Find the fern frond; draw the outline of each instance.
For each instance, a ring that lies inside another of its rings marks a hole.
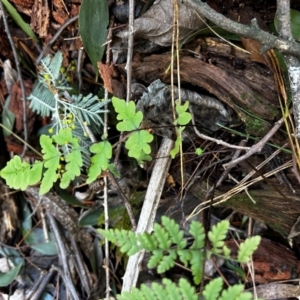
[[[185,248],[187,244],[187,241],[188,240],[184,239],[184,232],[181,230],[180,229],[179,225],[172,219],[168,218],[165,216],[163,216],[161,220],[162,224],[168,232],[172,243],[177,245],[177,247],[179,250]]]
[[[160,249],[167,250],[170,248],[171,244],[170,236],[169,233],[160,225],[161,224],[155,223],[153,227],[154,230],[153,235],[157,241]]]
[[[239,285],[238,284],[228,287],[228,289],[222,291],[222,293],[220,297],[219,296],[219,300],[251,300],[252,298],[252,294],[249,292],[247,292],[243,293],[244,287],[243,285]]]
[[[203,266],[205,258],[206,258],[203,251],[196,250],[192,250],[190,251],[191,255],[191,258],[189,262],[191,266],[191,269],[193,277],[195,283],[198,284],[201,282],[203,274],[202,266]]]
[[[181,278],[178,285],[172,282],[171,280],[164,278],[161,285],[155,282],[149,287],[142,283],[140,290],[134,287],[130,292],[123,292],[122,294],[117,296],[117,300],[132,300],[139,299],[137,300],[143,299],[152,300],[164,300],[168,299],[181,300],[183,299],[188,300],[197,300],[198,298],[197,294],[195,293],[195,289],[191,285],[186,279]]]
[[[126,252],[129,256],[134,254],[141,250],[141,246],[140,246],[137,238],[134,232],[130,231],[113,229],[107,230],[103,230],[99,229],[99,233],[103,235],[110,241],[119,246],[120,246],[120,251],[124,253]]]
[[[37,161],[31,166],[31,165],[24,161],[22,162],[20,156],[15,156],[7,163],[6,167],[1,170],[0,176],[6,180],[7,185],[14,189],[18,189],[25,190],[29,185],[33,185],[39,182],[42,176],[43,162]]]
[[[181,292],[182,296],[181,299],[198,300],[198,295],[196,293],[195,289],[188,281],[183,278],[182,277],[179,281],[179,288]]]
[[[166,291],[168,295],[168,298],[174,300],[180,300],[185,299],[181,297],[181,293],[178,293],[179,289],[174,282],[167,280],[168,281],[163,281],[164,286]]]
[[[223,245],[224,247],[224,241],[225,239],[230,225],[228,220],[223,220],[212,227],[211,231],[208,233],[208,237],[211,242],[213,247],[212,252],[216,254],[220,253],[222,250]]]
[[[138,233],[137,237],[140,243],[141,247],[147,251],[152,251],[158,249],[158,243],[156,239],[151,235],[148,233],[146,232],[142,234],[140,233]]]
[[[243,242],[240,245],[238,253],[238,258],[237,258],[240,263],[245,263],[249,262],[251,256],[258,247],[259,243],[260,243],[261,237],[259,236],[255,236],[248,238]]]
[[[210,281],[205,287],[204,291],[203,292],[203,296],[204,296],[206,300],[217,300],[222,289],[223,283],[223,281],[221,277],[220,277]]]
[[[147,266],[151,269],[151,268],[155,268],[160,262],[163,258],[164,254],[164,251],[162,250],[155,250],[151,252],[153,253],[152,254],[148,262]]]
[[[175,249],[170,249],[167,254],[164,255],[158,265],[157,268],[158,273],[163,273],[165,272],[174,266],[176,258],[177,258],[177,253]]]
[[[88,183],[95,181],[98,176],[104,171],[108,169],[109,165],[109,160],[111,159],[112,155],[112,147],[110,143],[106,140],[101,142],[94,144],[90,147],[90,152],[96,154],[91,157],[91,164],[88,171],[88,177],[86,181]]]
[[[194,239],[194,241],[190,249],[203,249],[205,241],[205,234],[203,225],[200,222],[192,221],[190,227],[189,232]]]

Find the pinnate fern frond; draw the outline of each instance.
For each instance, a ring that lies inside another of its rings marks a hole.
[[[174,283],[170,280],[166,278],[162,280],[162,284],[154,283],[149,287],[143,284],[142,284],[140,289],[134,288],[129,292],[124,292],[116,298],[119,300],[147,299],[164,300],[169,299],[180,300],[184,299],[189,300],[196,300],[199,298],[195,292],[195,288],[185,279],[181,278],[179,281],[178,285]]]
[[[223,281],[221,277],[220,277],[210,281],[205,287],[204,291],[203,292],[203,296],[204,296],[206,300],[217,300],[222,289],[223,285]]]
[[[90,148],[90,152],[96,154],[91,157],[91,164],[88,171],[88,177],[86,183],[90,183],[96,180],[96,179],[101,173],[109,168],[109,160],[111,159],[112,155],[112,147],[110,143],[106,140],[101,142],[93,144]]]
[[[238,261],[242,263],[247,263],[250,259],[250,257],[256,249],[257,249],[260,242],[261,238],[260,236],[254,236],[247,239],[243,242],[240,245],[238,253]]]
[[[162,224],[165,228],[168,233],[169,231],[171,243],[176,244],[178,248],[179,249],[183,249],[186,247],[187,243],[186,239],[184,239],[184,233],[181,229],[180,231],[179,223],[178,225],[173,219],[166,218],[168,217],[163,216],[161,220]]]
[[[57,180],[57,175],[56,171],[59,165],[61,153],[60,152],[53,144],[53,140],[51,137],[44,135],[43,134],[40,138],[40,142],[42,149],[44,163],[44,167],[47,169],[44,173],[42,181],[40,188],[40,194],[43,194],[49,191],[53,185]]]
[[[190,227],[189,232],[194,239],[194,241],[190,248],[191,249],[200,250],[198,249],[203,249],[205,241],[205,234],[203,225],[200,222],[192,221]]]
[[[212,251],[213,253],[218,254],[222,252],[222,249],[224,245],[224,241],[225,239],[230,225],[228,220],[223,220],[225,221],[220,222],[213,226],[210,232],[208,233],[208,237],[209,239],[212,243],[213,248]]]
[[[32,166],[24,161],[22,162],[20,156],[15,156],[7,163],[6,167],[2,169],[0,173],[1,177],[5,179],[8,186],[12,187],[10,188],[25,190],[29,185],[33,185],[37,183],[41,180],[42,175],[43,163],[37,160]]]
[[[228,299],[235,300],[251,300],[252,298],[252,294],[249,292],[244,292],[243,294],[244,286],[240,284],[237,284],[229,287],[228,288],[228,289],[222,291],[222,293],[218,300],[230,300]]]

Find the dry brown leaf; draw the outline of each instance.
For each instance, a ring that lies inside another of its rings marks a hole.
[[[269,62],[268,57],[266,53],[260,53],[259,49],[260,51],[261,46],[259,42],[253,39],[241,37],[241,40],[245,49],[249,51],[251,53],[250,57],[251,61],[261,63],[271,68],[271,66]]]
[[[173,18],[173,0],[158,0],[148,11],[139,18],[134,21],[134,34],[135,38],[141,38],[150,40],[155,43],[162,46],[170,46],[172,42]],[[193,33],[198,30],[205,27],[205,24],[200,20],[199,16],[195,11],[178,1],[179,11],[179,42],[181,43]],[[128,29],[126,29],[117,35],[123,39],[128,37]]]

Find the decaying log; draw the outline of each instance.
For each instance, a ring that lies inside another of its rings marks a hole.
[[[214,95],[233,109],[246,124],[248,133],[258,135],[263,135],[269,128],[268,123],[260,122],[256,119],[252,118],[244,112],[246,111],[259,118],[269,121],[273,121],[280,117],[280,113],[277,95],[273,73],[267,66],[260,63],[252,62],[249,55],[224,43],[217,40],[206,39],[198,40],[199,55],[191,54],[187,50],[183,50],[180,57],[180,72],[182,84],[188,83],[201,88]],[[133,72],[133,78],[144,82],[148,84],[159,78],[166,83],[170,84],[170,74],[165,73],[169,66],[171,57],[170,53],[163,54],[155,54],[145,57],[140,62],[133,62],[132,68]],[[193,45],[191,50],[195,51],[196,47]]]
[[[283,237],[287,237],[300,214],[300,189],[295,189],[295,192],[290,191],[289,189],[278,185],[276,186],[268,184],[263,186],[263,189],[256,189],[248,191],[255,203],[251,200],[245,192],[242,192],[234,196],[225,202],[222,203],[221,206],[231,208],[246,215],[264,223],[274,230],[280,233]],[[201,183],[197,183],[192,187],[191,192],[199,199],[205,199],[207,192],[207,184],[203,182]],[[218,190],[215,190],[214,195],[215,197],[221,194]]]

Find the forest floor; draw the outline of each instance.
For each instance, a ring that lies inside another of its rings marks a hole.
[[[228,284],[244,283],[246,288],[252,288],[253,284],[262,287],[257,291],[261,298],[270,299],[298,298],[300,292],[297,286],[290,282],[300,277],[300,259],[298,219],[300,212],[300,192],[296,158],[287,124],[294,124],[291,120],[283,123],[281,105],[288,111],[290,107],[284,99],[276,78],[281,77],[286,84],[288,80],[284,71],[278,72],[274,65],[280,66],[280,61],[269,53],[261,54],[255,41],[241,38],[215,28],[219,36],[206,29],[183,45],[180,54],[180,86],[187,91],[187,99],[192,105],[195,124],[186,125],[181,155],[177,155],[170,163],[166,182],[161,185],[162,192],[155,220],[159,223],[163,215],[171,216],[182,229],[187,229],[189,217],[202,222],[206,231],[221,220],[229,219],[231,228],[226,244],[232,250],[236,249],[235,239],[242,240],[249,236],[260,235],[263,240],[253,256],[252,275],[250,267],[214,262],[214,272],[205,274],[205,279],[221,275]],[[103,195],[106,178],[105,172],[92,184],[86,184],[87,168],[83,168],[65,191],[56,185],[43,197],[39,197],[37,185],[19,192],[9,188],[4,180],[0,181],[0,292],[0,299],[13,295],[10,299],[76,299],[70,290],[70,284],[79,299],[102,299],[106,292],[104,249],[100,244],[101,237],[95,229],[104,227]],[[117,6],[113,0],[109,1],[109,17],[113,35],[109,39],[113,55],[109,65],[110,48],[106,49],[102,61],[98,63],[99,79],[95,80],[98,73],[82,48],[77,19],[82,1],[64,1],[12,0],[12,4],[38,37],[36,41],[26,35],[6,11],[9,34],[6,30],[0,13],[0,103],[1,123],[11,131],[0,130],[0,169],[4,168],[12,156],[21,155],[24,160],[30,163],[40,159],[40,136],[49,132],[54,120],[49,116],[43,116],[31,110],[27,101],[25,110],[22,101],[22,90],[16,71],[20,66],[26,97],[32,93],[42,67],[36,61],[44,48],[44,57],[61,51],[63,57],[60,69],[71,88],[84,95],[92,94],[104,99],[104,88],[119,99],[126,99],[126,52],[121,51],[114,35],[127,27],[128,0]],[[132,97],[143,110],[147,130],[154,135],[151,150],[152,161],[140,165],[128,155],[124,145],[115,147],[112,160],[121,176],[114,182],[109,176],[108,193],[110,227],[132,229],[123,202],[125,196],[130,201],[137,223],[163,137],[176,139],[170,103],[161,102],[170,99],[171,74],[167,72],[171,59],[171,45],[153,47],[137,42],[134,48],[132,64]],[[211,0],[206,3],[219,13],[233,20],[248,25],[254,17],[262,29],[274,33],[276,1]],[[111,247],[108,267],[111,274],[110,285],[113,296],[120,292],[128,258]],[[138,284],[156,282],[165,277],[175,280],[183,277],[191,280],[191,271],[177,266],[162,275],[142,265]],[[116,128],[116,117],[112,105],[108,103],[108,137],[112,144],[120,145],[120,135]],[[150,84],[160,78],[165,93],[161,99],[158,95],[160,91]],[[99,122],[93,133],[98,140],[102,139],[103,125]],[[13,40],[20,62],[16,63],[9,37]],[[200,96],[213,104],[196,106]],[[137,17],[147,1],[137,1]],[[234,159],[246,154],[249,149],[256,150],[235,164]],[[291,8],[300,11],[300,2],[291,0]],[[44,236],[46,227],[51,227],[50,242]],[[140,100],[144,92],[148,95],[149,104]],[[63,31],[59,30],[70,18],[74,18]],[[259,143],[270,134],[269,140],[259,147]],[[54,233],[56,229],[63,245],[60,245]],[[23,122],[24,110],[27,118],[25,131]],[[177,72],[174,70],[174,83],[178,83]],[[65,264],[69,265],[70,273],[66,275]],[[24,148],[24,138],[31,147]],[[72,284],[63,276],[69,276]],[[198,292],[203,286],[195,286]],[[264,290],[268,290],[268,294],[260,294]],[[79,64],[81,76],[77,72]]]

